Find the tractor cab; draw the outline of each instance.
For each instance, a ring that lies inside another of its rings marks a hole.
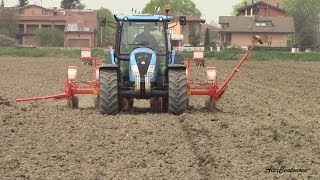
[[[168,40],[166,32],[166,26],[167,22],[166,21],[170,19],[165,16],[137,15],[132,15],[128,17],[119,16],[117,17],[118,21],[121,19],[118,27],[116,45],[118,49],[120,54],[125,56],[131,53],[134,49],[139,48],[149,48],[153,50],[158,54],[165,55],[168,48]],[[145,18],[148,17],[148,19]]]

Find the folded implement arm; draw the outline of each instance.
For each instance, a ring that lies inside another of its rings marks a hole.
[[[246,61],[256,45],[258,43],[263,44],[262,40],[259,36],[255,35],[254,37],[253,35],[254,40],[253,44],[243,57],[238,64],[234,69],[229,75],[227,79],[223,82],[221,86],[219,85],[217,76],[216,75],[216,68],[214,67],[207,67],[207,81],[195,81],[192,76],[191,78],[192,70],[193,72],[196,66],[197,68],[200,64],[200,67],[205,67],[205,59],[203,58],[186,58],[187,73],[187,77],[188,83],[187,82],[188,91],[187,89],[188,95],[208,95],[212,101],[218,101],[223,95],[227,89],[228,85],[237,72],[239,71],[242,64]]]

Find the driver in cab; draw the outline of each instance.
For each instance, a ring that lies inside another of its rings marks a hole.
[[[150,33],[152,28],[151,26],[147,25],[148,26],[144,26],[144,31],[139,34],[135,37],[134,43],[136,44],[143,45],[143,46],[151,48],[155,50],[157,49],[158,45],[155,37]]]

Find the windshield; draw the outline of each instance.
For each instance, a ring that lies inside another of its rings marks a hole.
[[[147,47],[153,49],[158,54],[165,54],[165,38],[164,27],[163,22],[124,22],[123,25],[121,37],[120,52],[122,54],[130,54],[131,51],[136,48],[141,47]]]

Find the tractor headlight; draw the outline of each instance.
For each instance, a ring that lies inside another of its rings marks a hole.
[[[215,67],[207,67],[207,81],[214,82],[216,81],[216,71]]]
[[[77,80],[76,79],[77,73],[77,66],[68,66],[68,80],[73,81]]]

